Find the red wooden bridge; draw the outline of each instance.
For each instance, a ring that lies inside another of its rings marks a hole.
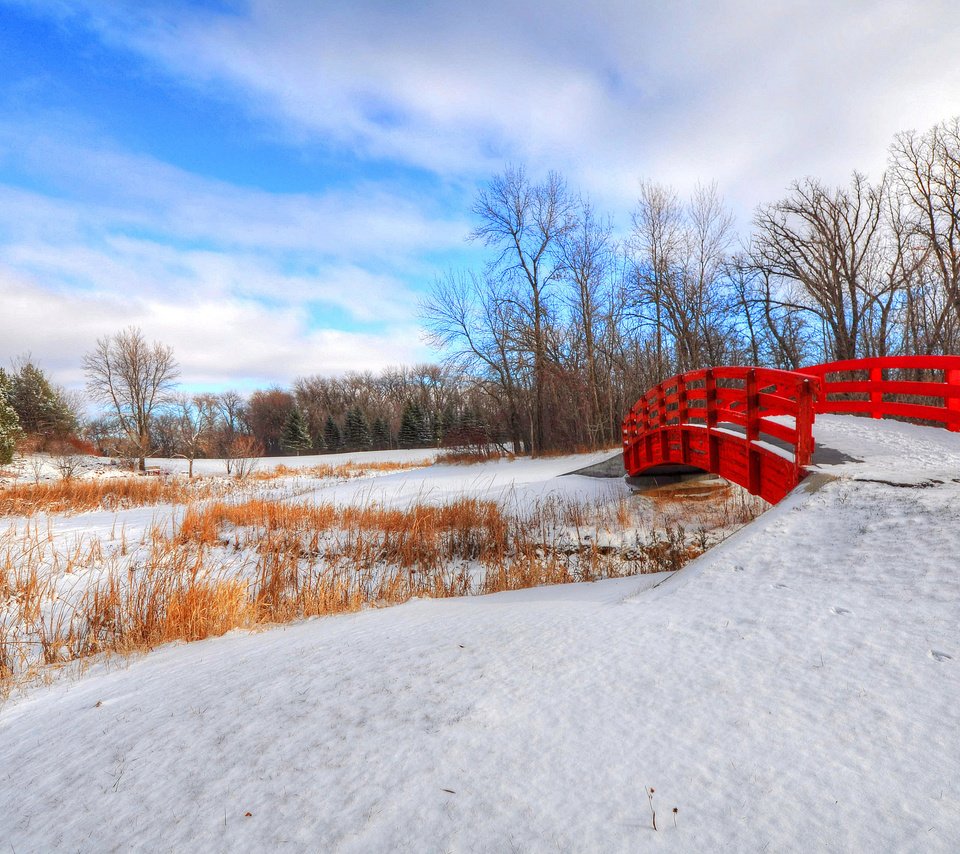
[[[751,367],[716,367],[675,376],[647,391],[630,410],[623,422],[623,452],[625,469],[630,477],[663,470],[667,466],[684,466],[715,473],[776,504],[803,479],[814,455],[813,425],[817,414],[836,413],[907,419],[960,431],[960,356],[903,356],[841,361],[811,366],[795,372]]]

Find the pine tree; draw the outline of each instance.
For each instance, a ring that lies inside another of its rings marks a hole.
[[[24,360],[16,373],[9,377],[8,402],[16,412],[22,429],[25,433],[44,436],[62,436],[74,432],[77,427],[76,418],[60,392],[54,389],[49,380],[41,369],[28,360]]]
[[[400,429],[398,435],[398,443],[401,448],[425,447],[431,444],[430,440],[429,425],[421,407],[417,402],[408,401],[405,405],[402,413]]]
[[[439,428],[439,419],[436,414],[429,412],[420,407],[422,421],[422,425],[420,435],[420,446],[425,447],[435,446],[439,444],[437,433]]]
[[[443,410],[438,421],[439,427],[436,438],[436,444],[442,445],[447,434],[456,428],[457,420],[456,414],[452,405],[448,404]]]
[[[324,425],[323,436],[324,441],[327,451],[332,452],[336,452],[341,446],[341,434],[338,426],[331,415],[328,416]]]
[[[298,455],[303,451],[311,448],[312,442],[303,416],[299,409],[294,406],[284,426],[281,439],[282,446],[290,453],[294,453]]]
[[[6,464],[12,461],[16,443],[21,434],[19,419],[15,410],[8,402],[9,388],[9,380],[5,372],[0,367],[0,464]]]
[[[369,425],[365,416],[359,407],[355,407],[347,412],[344,435],[344,445],[351,450],[364,450],[369,449],[371,442]]]
[[[461,413],[458,426],[462,430],[472,430],[481,426],[481,422],[476,410],[471,407],[465,407]]]
[[[386,449],[390,446],[391,439],[389,427],[386,421],[382,416],[378,416],[374,421],[372,428],[372,445],[374,449],[381,450]]]

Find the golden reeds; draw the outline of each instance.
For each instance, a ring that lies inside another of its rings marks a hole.
[[[680,490],[663,490],[641,497],[592,504],[549,497],[526,509],[509,512],[495,502],[468,498],[396,508],[374,504],[358,507],[262,499],[191,501],[173,524],[150,526],[133,538],[122,527],[105,538],[87,537],[65,542],[55,537],[51,522],[15,525],[0,534],[0,679],[10,680],[38,665],[64,663],[102,652],[129,653],[174,640],[196,640],[242,628],[399,603],[417,596],[448,597],[678,569],[731,528],[760,512],[761,506],[743,492],[719,485],[692,505],[679,500]]]
[[[179,479],[132,477],[75,479],[35,483],[15,483],[0,490],[0,516],[29,516],[41,512],[61,513],[90,511],[99,509],[112,510],[163,503],[183,503],[202,496],[206,490],[200,481],[189,482]]]

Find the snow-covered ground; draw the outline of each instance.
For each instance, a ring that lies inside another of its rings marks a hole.
[[[592,453],[540,459],[526,457],[499,460],[470,466],[439,464],[412,470],[386,474],[372,479],[359,479],[327,484],[310,491],[306,497],[312,500],[354,505],[363,505],[373,502],[394,507],[402,507],[417,503],[441,503],[467,496],[498,501],[508,506],[527,507],[550,496],[560,499],[568,497],[582,501],[607,500],[629,492],[620,479],[590,477],[568,473],[611,457],[611,451]]]
[[[266,473],[280,465],[293,472],[275,481],[254,482],[239,492],[236,498],[255,497],[361,506],[377,503],[390,507],[405,507],[418,503],[439,503],[465,497],[494,500],[509,508],[529,508],[542,500],[571,498],[586,503],[611,500],[630,492],[619,479],[590,477],[568,473],[611,457],[611,451],[537,459],[526,457],[496,460],[472,465],[429,464],[437,455],[436,451],[420,449],[347,453],[332,455],[258,459],[257,473]],[[178,511],[169,505],[153,505],[116,510],[93,511],[80,514],[50,514],[53,537],[61,541],[72,541],[79,537],[109,537],[123,528],[129,540],[136,540],[154,525],[165,522]],[[319,478],[298,475],[298,471],[315,466],[363,465],[373,462],[411,464],[424,463],[423,467],[381,472],[367,472],[363,477]],[[225,476],[221,460],[196,460],[194,470],[196,475]],[[152,459],[147,463],[173,473],[186,473],[186,460]],[[106,466],[88,476],[110,476],[118,470]],[[48,516],[38,513],[30,522],[47,528]]]
[[[336,466],[361,460],[368,462],[390,462],[411,463],[434,460],[442,451],[438,449],[395,449],[381,451],[347,452],[332,454],[271,457],[257,458],[254,471],[268,471],[281,465],[289,469],[302,469],[314,466]],[[226,473],[224,460],[215,459],[196,459],[194,463],[194,474],[218,475]],[[186,473],[190,464],[185,459],[151,458],[147,460],[147,466],[156,466],[166,471]]]
[[[131,661],[101,663],[9,701],[0,711],[0,841],[15,851],[234,851],[238,850],[427,851],[956,851],[960,833],[960,434],[860,419],[821,416],[816,429],[818,444],[862,461],[825,466],[780,505],[678,573],[405,605],[165,648]],[[562,462],[506,463],[460,490],[510,489],[518,495],[621,488],[619,483],[560,477]],[[386,501],[448,494],[441,467],[378,478],[375,488]],[[329,485],[337,501],[371,497],[349,482]],[[652,829],[647,787],[652,787],[659,831]]]

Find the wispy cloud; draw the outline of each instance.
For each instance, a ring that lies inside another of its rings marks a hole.
[[[4,312],[0,312],[0,339],[9,355],[29,350],[53,368],[63,382],[79,382],[76,366],[97,337],[132,322],[175,346],[191,382],[205,378],[223,385],[233,376],[286,383],[300,373],[367,369],[429,356],[415,329],[417,290],[433,276],[422,256],[460,249],[468,227],[463,221],[430,214],[431,205],[379,186],[351,193],[281,194],[246,189],[196,176],[148,158],[33,137],[31,146],[23,138],[31,131],[5,128],[0,133],[0,152],[28,178],[42,175],[45,190],[0,186],[0,250]]]
[[[427,249],[438,250],[461,244],[468,227],[464,218],[450,218],[438,212],[439,205],[423,194],[413,195],[408,187],[396,190],[377,182],[359,182],[348,188],[313,194],[274,193],[238,186],[191,173],[150,157],[54,139],[37,126],[7,126],[0,125],[0,157],[55,188],[52,193],[29,200],[22,196],[20,204],[27,213],[34,210],[33,225],[63,223],[64,216],[52,216],[46,200],[67,199],[82,205],[82,219],[89,224],[154,230],[169,237],[223,247],[243,246],[267,250],[307,251],[313,254],[356,255],[374,259],[395,258],[398,251],[408,256]]]
[[[633,198],[638,174],[689,185],[698,179],[718,179],[726,193],[747,209],[779,192],[793,178],[814,172],[838,181],[855,168],[880,170],[891,135],[907,127],[926,127],[960,109],[960,66],[954,61],[960,18],[950,2],[906,0],[800,3],[735,0],[714,4],[603,0],[593,4],[501,1],[470,5],[430,2],[413,4],[278,2],[257,0],[226,12],[166,5],[73,3],[105,40],[137,52],[181,80],[234,99],[286,126],[291,135],[311,135],[379,158],[396,159],[447,174],[483,175],[514,158],[566,169],[586,190],[624,202]]]
[[[31,352],[60,382],[75,387],[83,386],[81,359],[97,338],[131,324],[140,326],[148,337],[172,345],[184,369],[184,380],[193,385],[215,388],[241,386],[247,389],[273,383],[288,384],[295,376],[381,368],[386,365],[421,361],[427,356],[416,327],[409,323],[395,324],[374,333],[313,327],[305,309],[295,305],[267,308],[257,301],[233,297],[222,299],[187,292],[178,297],[126,296],[113,292],[53,289],[4,266],[0,266],[0,302],[5,307],[0,317],[0,338],[10,354]]]

